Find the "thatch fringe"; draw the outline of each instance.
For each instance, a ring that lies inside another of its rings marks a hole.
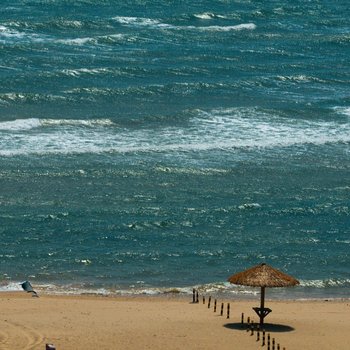
[[[262,263],[247,270],[240,272],[229,277],[228,281],[233,284],[249,286],[256,287],[287,287],[297,285],[299,284],[299,281],[292,277],[264,263]]]

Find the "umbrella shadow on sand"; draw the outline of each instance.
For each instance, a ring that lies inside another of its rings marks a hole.
[[[277,324],[264,323],[263,329],[267,332],[283,333],[284,332],[291,332],[295,330],[296,329],[287,325]],[[243,331],[247,331],[247,326],[243,324],[243,328],[241,323],[228,323],[224,325],[225,328],[235,330]]]

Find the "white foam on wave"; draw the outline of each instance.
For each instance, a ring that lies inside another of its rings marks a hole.
[[[27,130],[41,126],[41,123],[39,119],[34,118],[30,118],[28,119],[23,119],[11,121],[0,122],[0,130],[11,130],[15,131],[22,130]]]
[[[114,20],[121,24],[126,25],[148,26],[152,25],[158,25],[162,23],[159,21],[160,20],[147,18],[139,17],[131,17],[121,16],[117,16],[112,19]]]
[[[79,28],[83,27],[83,22],[82,22],[78,20],[62,20],[58,22],[57,22],[60,26],[70,28]]]
[[[78,119],[43,119],[42,121],[42,125],[46,126],[47,125],[59,125],[80,126],[86,126],[90,127],[101,126],[115,126],[115,123],[109,119],[92,119],[88,120]]]
[[[52,284],[47,284],[31,282],[32,285],[35,291],[37,291],[39,295],[42,293],[46,294],[65,295],[81,295],[85,294],[102,295],[107,296],[112,294],[111,290],[104,288],[96,288],[94,289],[71,285],[64,285],[60,286]],[[23,291],[21,284],[23,282],[10,282],[0,285],[0,292],[6,292]]]
[[[194,16],[195,18],[208,20],[216,17],[215,16],[213,13],[204,12],[206,13],[196,14]]]
[[[80,68],[76,69],[66,69],[62,70],[62,73],[65,75],[75,77],[83,75],[94,75],[112,73],[113,71],[109,68],[90,68],[92,69],[86,68]]]
[[[334,107],[335,111],[342,115],[349,116],[350,118],[350,107],[335,107],[335,109]]]
[[[76,120],[72,119],[47,119],[31,118],[26,119],[19,119],[11,121],[0,122],[0,131],[2,130],[15,131],[28,130],[41,127],[50,126],[82,126],[86,127],[103,126],[107,126],[116,125],[109,119]]]
[[[66,39],[59,39],[55,41],[55,42],[67,45],[78,46],[80,46],[88,44],[95,45],[101,43],[112,42],[116,42],[124,40],[126,37],[126,35],[117,33],[118,34],[113,34],[101,36],[91,37],[70,38]]]
[[[0,285],[0,292],[6,292],[21,291],[23,290],[19,282],[9,282]]]
[[[79,120],[59,119],[35,119],[19,120],[0,123],[0,132],[3,131],[3,135],[0,139],[0,155],[31,154],[124,153],[144,152],[148,153],[195,152],[216,150],[233,151],[240,149],[262,149],[281,148],[312,144],[317,145],[345,143],[350,143],[350,123],[319,120],[306,120],[280,117],[271,111],[266,112],[255,108],[233,108],[207,111],[196,111],[196,116],[192,117],[184,127],[166,126],[156,129],[146,127],[139,129],[118,128],[110,119]],[[26,130],[35,128],[35,132],[26,133]]]
[[[350,124],[341,124],[336,122],[288,119],[279,117],[270,113],[251,108],[245,109],[226,109],[214,110],[208,113],[204,112],[199,114],[197,121],[208,136],[219,137],[219,147],[228,148],[230,144],[234,147],[284,147],[303,144],[312,144],[319,145],[327,143],[337,143],[342,142],[346,143],[350,141]]]
[[[155,19],[135,17],[118,17],[120,16],[112,18],[121,24],[125,25],[140,26],[145,26],[162,29],[179,30],[186,30],[211,31],[223,31],[221,32],[231,31],[252,30],[256,29],[256,25],[253,23],[245,23],[236,25],[226,26],[217,26],[219,25],[211,26],[178,26],[164,23],[159,20]],[[208,13],[194,16],[202,16],[203,19],[208,19],[213,18],[218,16]]]
[[[58,43],[60,43],[68,45],[78,45],[76,46],[83,45],[88,43],[92,43],[93,44],[97,42],[96,38],[89,37],[86,37],[82,38],[78,38],[62,39],[55,41]]]
[[[197,29],[203,31],[224,31],[222,32],[231,31],[251,30],[255,30],[256,29],[256,25],[253,23],[244,23],[246,24],[242,24],[231,26],[216,26],[196,27],[191,27],[189,28]]]
[[[0,39],[3,38],[14,38],[12,37],[20,38],[24,36],[24,33],[22,33],[16,30],[14,30],[3,25],[0,25]]]
[[[137,285],[131,285],[127,287],[99,288],[87,287],[83,285],[70,284],[64,285],[48,284],[31,282],[35,290],[39,294],[68,295],[93,295],[114,296],[118,295],[123,296],[137,296],[141,295],[150,296],[171,295],[186,296],[192,295],[194,287],[201,295],[214,295],[219,294],[241,296],[254,296],[259,294],[259,291],[250,287],[238,286],[233,285],[227,282],[222,282],[203,284],[203,285],[179,287],[158,287],[144,286],[144,281],[138,281]],[[0,285],[0,293],[5,292],[22,291],[21,282],[15,282],[9,281]]]
[[[17,93],[11,92],[13,93],[6,93],[0,94],[0,104],[6,105],[10,104],[14,102],[17,103],[21,103],[37,101],[60,101],[64,99],[64,97],[57,95],[33,93]]]
[[[217,18],[223,19],[227,18],[226,17],[222,15],[218,15],[210,12],[203,12],[205,13],[195,14],[194,13],[194,17],[203,20],[209,20]]]
[[[1,25],[0,26],[0,42],[2,43],[6,43],[10,40],[11,41],[30,41],[41,42],[47,39],[48,37],[44,35],[40,35],[35,33],[19,31],[7,26]]]
[[[129,286],[128,288],[122,287],[104,288],[99,287],[95,288],[82,285],[72,284],[62,285],[50,284],[46,284],[38,282],[37,283],[32,281],[31,283],[34,289],[40,294],[67,295],[92,295],[115,296],[115,295],[130,296],[142,295],[153,296],[167,294],[187,295],[192,293],[192,287],[176,287],[172,288],[162,287],[142,287],[143,281],[138,287],[134,286]],[[10,281],[8,282],[3,282],[0,286],[0,292],[6,292],[23,291],[21,284],[23,282],[14,282]]]
[[[135,296],[142,295],[149,296],[174,295],[187,297],[193,294],[193,288],[202,296],[214,296],[219,295],[225,297],[233,297],[246,299],[255,298],[260,294],[260,289],[246,286],[233,285],[228,282],[216,282],[199,285],[180,287],[159,287],[145,286],[143,281],[139,281],[134,285],[127,286],[97,287],[74,284],[59,285],[43,283],[31,281],[33,287],[38,294],[67,295],[90,295],[113,296]],[[317,298],[322,297],[322,293],[328,289],[339,289],[346,290],[350,284],[350,279],[327,279],[323,280],[300,280],[300,286],[296,287],[298,290],[296,294],[288,289],[288,295],[293,298],[312,299],[312,294],[310,294],[310,289],[319,291]],[[7,281],[0,284],[0,292],[24,292],[21,286],[22,281],[15,282],[13,281]],[[283,288],[278,290],[271,290],[270,298],[285,298],[284,292],[280,293]]]
[[[325,279],[323,280],[300,280],[300,286],[303,287],[323,288],[332,287],[341,287],[350,286],[350,279]]]

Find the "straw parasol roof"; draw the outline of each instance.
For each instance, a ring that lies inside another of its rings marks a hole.
[[[228,281],[233,284],[249,286],[254,287],[288,287],[298,285],[299,281],[292,277],[264,263],[258,265],[246,270],[242,272],[237,273],[229,277]]]

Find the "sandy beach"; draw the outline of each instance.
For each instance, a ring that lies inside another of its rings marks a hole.
[[[214,313],[213,300],[209,309],[207,303],[192,304],[191,298],[180,298],[171,295],[160,297],[118,297],[88,296],[64,296],[42,295],[38,298],[34,298],[29,294],[18,292],[9,293],[3,292],[0,296],[1,309],[0,326],[0,348],[5,350],[24,349],[45,349],[45,344],[50,343],[58,349],[220,349],[241,349],[252,350],[262,348],[262,340],[257,341],[257,335],[241,327],[241,314],[257,320],[251,307],[258,305],[256,300],[230,300],[230,318],[227,319],[227,301],[218,300],[218,308]],[[268,306],[274,311],[266,318],[266,336],[270,333],[271,339],[275,338],[276,350],[279,343],[281,349],[348,349],[350,341],[350,300],[333,301],[320,300],[318,301],[267,301]],[[220,316],[221,302],[224,302],[224,315]]]

